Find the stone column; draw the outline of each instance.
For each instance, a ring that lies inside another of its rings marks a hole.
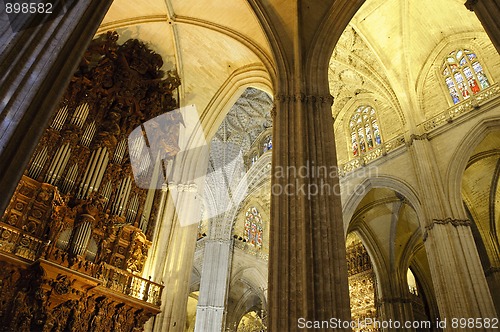
[[[496,48],[500,54],[500,19],[499,21],[500,13],[500,2],[493,0],[466,0],[465,5],[469,10],[474,12],[482,24],[485,30],[489,36],[493,44]]]
[[[333,100],[329,92],[328,75],[329,62],[335,43],[350,20],[363,1],[331,0],[320,1],[312,0],[291,1],[269,0],[249,0],[269,40],[276,65],[276,76],[274,81],[275,107],[273,114],[273,150],[272,163],[269,280],[268,288],[269,304],[268,330],[274,332],[303,330],[298,322],[325,321],[335,318],[344,321],[350,321],[350,312],[345,244],[331,107]],[[350,330],[341,328],[333,327],[335,331]],[[312,327],[308,331],[322,329]]]
[[[414,317],[410,298],[406,294],[401,297],[388,298],[386,297],[378,299],[377,303],[378,319],[382,321],[400,321],[398,322],[414,321]],[[383,331],[401,331],[401,328],[388,328]],[[416,330],[413,328],[405,328],[404,330],[409,332]]]
[[[162,184],[161,193],[159,200],[158,214],[155,221],[154,220],[156,226],[153,235],[152,244],[149,250],[148,255],[143,272],[143,277],[148,278],[150,275],[155,282],[161,282],[161,279],[164,266],[161,262],[164,262],[166,258],[165,243],[168,243],[170,238],[170,232],[172,225],[172,221],[174,217],[175,209],[172,202],[172,199],[167,200],[168,194],[168,184]]]
[[[384,321],[389,321],[389,320],[402,322],[414,320],[410,294],[405,282],[406,276],[406,271],[401,271],[399,268],[399,273],[391,269],[390,274],[381,274],[377,282],[378,282],[381,289],[380,292],[376,292],[377,298],[375,302],[377,307],[377,315],[379,320]],[[388,328],[383,331],[398,331],[401,329],[391,328],[393,329]],[[415,331],[415,329],[408,328],[404,331]]]
[[[486,276],[490,291],[494,301],[497,314],[497,318],[498,317],[500,316],[500,267],[497,262],[497,264],[490,267],[485,271],[485,276]]]
[[[276,113],[273,126],[273,139],[275,143],[273,157],[272,198],[270,232],[269,287],[269,327],[271,331],[298,331],[298,320],[302,318],[309,321],[336,318],[343,320],[350,320],[350,314],[345,244],[340,201],[340,192],[336,168],[335,148],[332,128],[331,105],[332,100],[329,96],[284,95],[276,95]],[[321,169],[328,171],[312,175]],[[280,168],[290,172],[279,173]]]
[[[2,191],[0,198],[0,211],[4,210],[47,123],[52,111],[58,103],[84,52],[113,0],[95,0],[75,1],[54,1],[54,15],[39,14],[40,21],[33,23],[27,13],[14,16],[6,13],[6,7],[2,5],[0,13],[0,44],[3,48],[0,52],[0,98],[1,102],[0,117],[0,187]]]
[[[232,239],[219,239],[207,238],[205,243],[204,254],[204,258],[201,276],[200,289],[197,308],[195,328],[195,332],[215,332],[224,331],[226,307],[225,307],[228,288],[232,251]]]
[[[197,223],[191,223],[185,224],[186,220],[200,220],[195,216],[187,214],[200,214],[200,200],[196,191],[179,189],[179,185],[170,183],[160,223],[158,227],[153,261],[151,274],[155,282],[162,282],[165,286],[162,295],[161,313],[146,325],[145,330],[150,331],[185,331],[186,310],[189,293],[189,283],[193,264],[194,252],[196,247]]]
[[[426,135],[412,135],[409,147],[413,159],[422,197],[425,216],[420,222],[424,233],[423,237],[441,320],[447,318],[448,323],[447,330],[452,331],[457,331],[460,329],[452,329],[451,322],[452,318],[491,318],[496,317],[495,310],[472,234],[469,220],[461,217],[452,215],[450,204],[445,197],[442,180],[431,145]],[[486,331],[490,329],[478,329],[474,331]]]

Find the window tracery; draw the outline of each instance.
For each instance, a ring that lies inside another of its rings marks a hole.
[[[490,83],[477,56],[473,51],[466,49],[457,49],[448,54],[441,67],[441,73],[443,76],[451,98],[454,104],[458,103],[469,98],[469,97],[490,86]]]
[[[352,116],[349,123],[352,152],[355,157],[363,154],[371,150],[382,143],[382,140],[375,110],[370,106],[364,105],[358,107]]]

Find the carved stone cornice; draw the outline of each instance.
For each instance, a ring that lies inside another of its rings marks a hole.
[[[413,146],[412,145],[415,140],[427,140],[429,139],[428,134],[429,133],[425,133],[420,135],[415,134],[411,134],[410,137],[409,141],[406,143],[407,147]]]
[[[433,219],[431,223],[425,226],[425,230],[423,236],[423,241],[426,241],[429,232],[433,229],[436,224],[441,225],[445,225],[450,224],[455,227],[464,226],[468,227],[472,226],[470,220],[466,219],[465,220],[455,219],[448,217],[448,218],[441,220],[437,219]]]

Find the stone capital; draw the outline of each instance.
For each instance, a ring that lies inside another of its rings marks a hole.
[[[488,277],[494,274],[499,273],[500,273],[500,267],[494,267],[492,266],[485,270],[485,276]]]
[[[329,104],[330,107],[333,103],[334,97],[331,95],[308,95],[302,92],[294,94],[287,94],[283,93],[275,95],[275,100],[281,102],[298,102],[306,104],[318,103],[323,104]]]
[[[198,192],[198,187],[196,183],[176,183],[172,181],[168,183],[167,188],[170,189],[175,189],[180,192]],[[164,185],[162,185],[162,190],[164,187]]]
[[[477,4],[478,0],[467,0],[464,5],[465,5],[466,8],[471,11],[474,11],[474,6]]]
[[[423,242],[424,240],[425,242],[428,237],[429,232],[433,229],[435,225],[446,225],[450,224],[455,227],[464,226],[469,227],[471,224],[470,220],[466,219],[465,220],[457,219],[453,219],[449,217],[445,219],[433,219],[432,222],[425,226],[425,230],[423,236]]]
[[[411,134],[410,137],[409,141],[406,143],[407,147],[408,147],[412,146],[413,142],[417,140],[428,140],[429,138],[427,133],[426,133],[419,135],[415,134]]]

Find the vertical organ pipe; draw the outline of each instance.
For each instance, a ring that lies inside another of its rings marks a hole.
[[[28,172],[28,176],[34,179],[38,178],[41,172],[48,157],[47,148],[48,147],[44,147],[43,150],[38,153],[33,160],[33,161],[29,168]]]
[[[64,178],[62,183],[61,188],[64,193],[67,193],[71,191],[75,183],[78,172],[78,166],[75,162],[69,169]]]
[[[89,124],[88,124],[81,138],[80,143],[84,146],[88,147],[90,144],[94,136],[96,129],[95,121]]]
[[[96,191],[98,188],[103,175],[108,163],[108,155],[107,151],[105,147],[101,147],[91,153],[92,155],[87,167],[81,183],[80,184],[80,188],[78,194],[78,198],[82,199],[87,198],[92,191]]]
[[[74,255],[83,255],[85,252],[92,233],[92,222],[89,220],[96,220],[91,216],[85,214],[81,216],[84,220],[75,228],[73,237],[71,243],[70,248],[70,252]]]
[[[65,106],[59,110],[50,127],[58,131],[60,131],[66,120],[67,116],[67,106]]]
[[[52,161],[45,179],[46,182],[51,184],[56,185],[60,178],[64,170],[69,159],[71,149],[68,142],[58,149]]]
[[[78,198],[84,198],[88,187],[88,181],[89,175],[93,170],[97,161],[97,159],[96,155],[98,150],[94,150],[88,164],[87,165],[84,175],[80,184],[80,188],[78,194]]]
[[[135,194],[133,198],[131,200],[128,207],[127,212],[126,219],[128,223],[133,223],[137,216],[137,212],[139,207],[139,199],[137,194]]]
[[[77,107],[71,119],[71,123],[76,125],[80,127],[82,127],[88,115],[89,111],[89,106],[87,103],[83,103]]]
[[[119,164],[122,162],[126,149],[126,141],[124,138],[118,145],[115,151],[115,153],[113,157],[113,162],[117,164]]]
[[[99,188],[105,173],[107,166],[109,162],[109,156],[107,152],[105,152],[104,158],[104,162],[100,169],[100,171],[98,175],[97,180],[94,186],[94,191],[97,191]]]
[[[103,187],[102,192],[101,190],[101,195],[107,200],[105,201],[109,201],[109,199],[111,195],[112,190],[111,185],[111,181],[108,181]]]
[[[124,206],[126,205],[131,189],[131,181],[130,177],[126,177],[128,178],[123,179],[120,184],[117,191],[115,198],[113,202],[111,211],[114,214],[122,216],[124,211]]]

